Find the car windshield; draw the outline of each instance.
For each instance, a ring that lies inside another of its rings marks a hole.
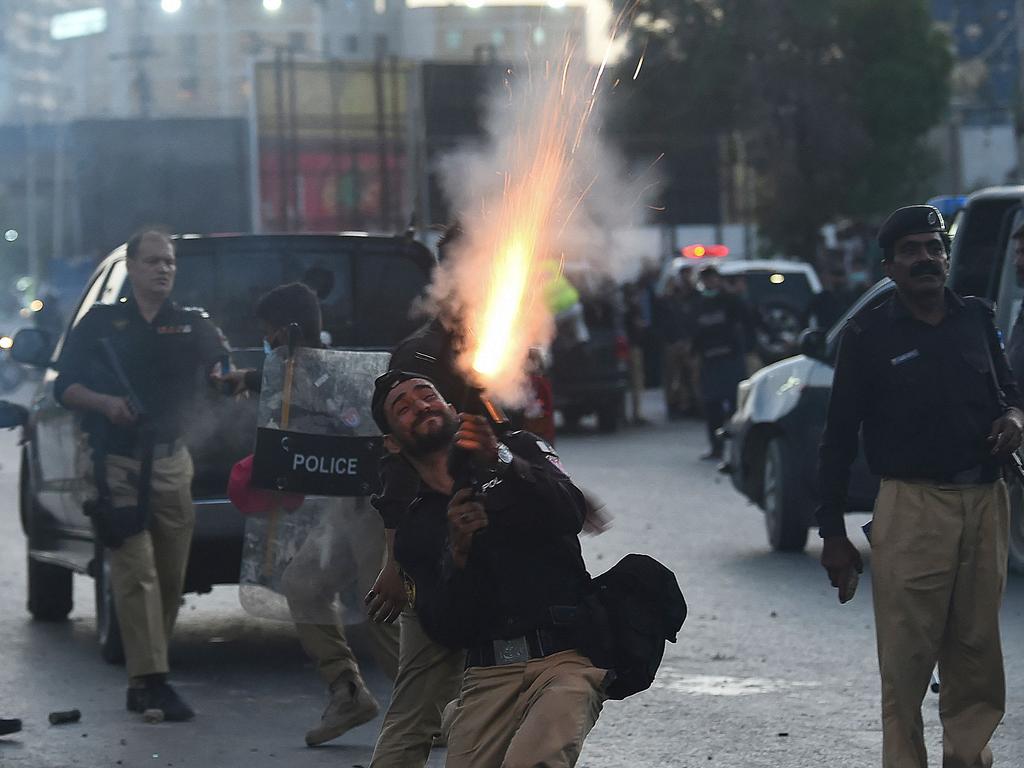
[[[271,237],[181,240],[177,244],[178,268],[174,298],[180,305],[204,307],[235,348],[259,347],[263,338],[253,312],[258,299],[273,287],[298,280],[320,289],[324,329],[330,333],[333,346],[391,348],[424,321],[411,316],[410,307],[423,292],[429,280],[428,268],[414,258],[411,248],[389,240],[325,237]]]

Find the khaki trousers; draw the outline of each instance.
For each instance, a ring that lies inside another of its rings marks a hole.
[[[195,519],[195,513],[190,489],[194,466],[188,452],[183,446],[175,455],[153,461],[149,509],[149,530],[128,538],[120,547],[107,550],[112,588],[125,652],[127,672],[130,678],[168,672],[167,647],[180,606]],[[115,507],[137,504],[140,461],[110,454],[106,459],[107,479]]]
[[[1008,492],[1004,481],[978,486],[957,486],[884,479],[875,506],[872,534],[872,575],[878,651],[882,688],[883,767],[887,768],[927,768],[921,709],[934,664],[938,662],[941,682],[939,708],[944,737],[944,768],[986,768],[993,763],[988,743],[1005,710],[1005,684],[999,630],[999,610],[1006,579],[1009,514]]]
[[[415,613],[407,609],[399,618],[400,630],[399,668],[393,692],[371,760],[370,768],[421,768],[427,761],[434,735],[439,733],[444,707],[458,696],[463,674],[465,654],[462,650],[455,651],[433,642],[425,633]]]
[[[282,588],[293,616],[298,637],[305,652],[316,664],[319,673],[330,687],[342,676],[355,680],[361,679],[358,662],[348,643],[343,627],[336,622],[328,623],[323,619],[334,615],[333,602],[340,588],[347,587],[351,577],[344,574],[354,566],[357,595],[361,597],[371,589],[382,568],[385,556],[383,526],[380,516],[367,502],[348,514],[332,516],[308,536],[283,573]],[[383,624],[367,621],[372,651],[377,662],[388,677],[394,681],[397,673],[399,649],[399,628],[393,624]]]
[[[699,382],[699,362],[693,353],[691,340],[684,340],[666,344],[663,360],[663,384],[666,406],[670,412],[696,410],[701,407],[701,400]]]
[[[586,737],[596,722],[605,700],[604,683],[607,671],[593,666],[587,658],[575,651],[567,651],[523,663],[489,667],[472,667],[466,671],[448,745],[447,768],[567,768],[575,765]]]

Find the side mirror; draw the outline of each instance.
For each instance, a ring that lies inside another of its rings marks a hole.
[[[23,406],[6,401],[0,400],[0,428],[4,428],[8,429],[23,426],[27,423],[28,417],[28,410]]]
[[[821,329],[805,329],[801,334],[799,338],[799,345],[800,353],[810,358],[817,360],[824,360],[826,356],[826,332]]]
[[[11,358],[17,362],[35,367],[44,368],[48,366],[53,349],[49,332],[35,328],[25,328],[18,331],[14,338],[11,350]]]

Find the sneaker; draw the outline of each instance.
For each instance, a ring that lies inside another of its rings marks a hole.
[[[7,735],[20,732],[22,728],[22,723],[20,719],[0,719],[0,736]]]
[[[350,729],[374,719],[380,710],[377,702],[361,681],[355,682],[342,678],[331,687],[331,697],[318,726],[307,732],[305,739],[307,746],[316,746],[335,739]]]
[[[191,720],[195,714],[194,710],[184,702],[174,689],[166,682],[158,682],[143,688],[128,688],[125,707],[131,712],[144,713],[151,710],[160,710],[163,714],[163,720],[171,722],[178,722]]]

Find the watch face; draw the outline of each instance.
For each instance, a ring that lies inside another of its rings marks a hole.
[[[510,464],[513,458],[510,450],[504,443],[498,443],[497,450],[498,461],[502,464]]]

